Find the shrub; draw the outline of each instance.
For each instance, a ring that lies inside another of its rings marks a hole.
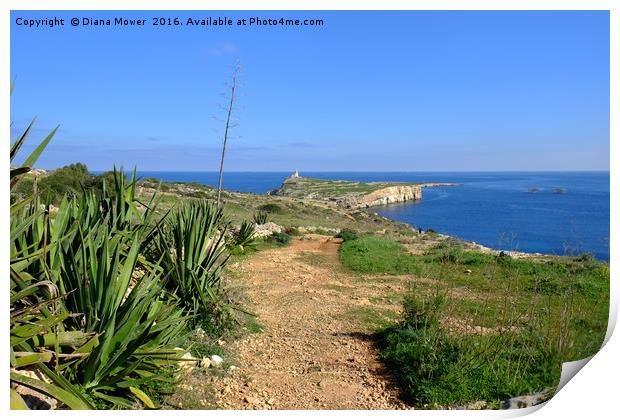
[[[343,242],[349,241],[357,239],[358,236],[356,231],[349,229],[341,229],[341,231],[335,236],[338,238],[342,238]]]
[[[291,237],[289,234],[282,232],[273,232],[267,239],[268,242],[275,243],[279,245],[288,245],[291,241]]]
[[[575,258],[576,261],[583,262],[590,262],[594,261],[594,257],[593,254],[589,253],[584,253]]]
[[[29,178],[24,178],[20,180],[11,191],[11,202],[12,204],[21,200],[25,199],[34,193],[34,182],[35,182],[34,178],[28,177]]]
[[[68,165],[54,171],[47,176],[40,179],[38,185],[40,191],[45,198],[46,195],[51,202],[58,203],[63,196],[67,195],[71,197],[75,197],[81,194],[82,189],[90,190],[91,189],[101,190],[101,184],[97,178],[89,173],[85,164],[79,163]]]
[[[438,327],[439,315],[445,301],[445,296],[441,294],[437,293],[430,299],[420,299],[410,295],[406,296],[403,303],[404,315],[404,324],[407,326],[415,329],[434,328]]]
[[[531,284],[526,287],[526,290],[535,292],[539,293],[556,294],[561,292],[563,288],[556,279],[545,278],[539,278],[534,280]]]
[[[185,196],[194,198],[205,199],[209,197],[209,194],[204,191],[192,191],[184,194]],[[160,190],[165,191],[169,190],[169,186],[166,186]]]
[[[114,183],[114,176],[122,176],[118,174],[115,175],[114,171],[109,171],[99,175],[94,175],[90,174],[86,165],[82,163],[74,163],[58,169],[45,176],[37,177],[37,192],[44,198],[46,202],[57,204],[66,196],[70,198],[82,196],[83,191],[99,194],[103,192],[104,184],[107,184],[108,189],[107,194],[113,196],[116,189],[110,188]],[[12,192],[12,196],[26,197],[34,193],[34,179],[30,177],[21,180],[16,189]],[[125,183],[127,183],[126,175],[122,174],[125,179]]]
[[[155,219],[154,196],[145,202],[137,202],[135,171],[129,183],[121,168],[97,177],[90,176],[85,165],[76,164],[63,167],[44,179],[44,190],[59,195],[57,212],[50,218],[49,205],[41,203],[41,193],[26,197],[16,196],[11,206],[10,235],[10,346],[11,382],[48,395],[58,400],[60,408],[88,409],[96,407],[157,408],[147,392],[163,392],[174,383],[181,351],[175,347],[184,341],[187,320],[214,323],[221,301],[220,273],[228,258],[224,243],[226,227],[222,222],[222,210],[204,202],[192,202],[174,213]],[[30,169],[54,134],[54,129],[20,166],[10,170],[10,184],[12,192]],[[32,127],[32,123],[11,147],[10,158],[12,162]],[[11,407],[26,408],[25,401],[11,388]],[[45,380],[35,379],[21,371],[25,367],[41,375]]]
[[[466,265],[467,266],[478,266],[493,263],[495,258],[491,255],[476,251],[464,250],[456,248],[436,248],[428,253],[426,258],[428,262],[434,262]]]
[[[63,322],[73,315],[62,307],[63,296],[54,282],[35,277],[28,272],[28,267],[33,266],[40,268],[44,265],[46,254],[39,249],[41,234],[45,229],[45,213],[41,209],[38,196],[28,197],[32,192],[26,192],[23,196],[19,195],[12,199],[10,214],[10,362],[11,369],[10,376],[11,382],[50,395],[58,401],[60,406],[76,409],[89,409],[93,406],[83,395],[78,388],[46,365],[54,359],[58,363],[78,363],[83,357],[75,357],[72,361],[60,356],[67,344],[80,345],[89,341],[94,337],[82,331],[70,332],[64,330]],[[11,195],[32,167],[56,132],[57,128],[44,138],[29,156],[17,167],[10,166],[10,185]],[[10,159],[11,165],[33,127],[34,119],[28,127],[10,147]],[[28,408],[24,400],[12,387],[10,393],[10,409],[23,409]],[[47,380],[38,379],[22,374],[21,369],[26,368],[40,372]],[[88,348],[82,348],[83,353],[88,353]],[[10,90],[12,95],[14,82]],[[27,235],[35,232],[34,236]]]
[[[279,205],[275,203],[268,203],[258,207],[259,210],[269,213],[276,214],[280,214],[284,212],[284,209]]]
[[[509,265],[512,263],[513,259],[509,254],[503,251],[502,251],[495,257],[495,261],[500,264]]]
[[[300,232],[298,227],[293,226],[291,227],[286,227],[285,229],[285,233],[291,236],[299,236],[300,234]]]

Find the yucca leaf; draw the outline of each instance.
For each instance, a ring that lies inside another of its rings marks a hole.
[[[101,368],[101,366],[105,366],[113,350],[111,345],[113,338],[115,328],[115,319],[111,318],[106,326],[102,336],[103,340],[99,346],[88,359],[85,371],[85,376],[88,382],[94,381],[98,372]]]
[[[95,348],[99,343],[99,335],[95,334],[93,337],[80,347],[75,350],[75,353],[90,353],[94,347]]]
[[[53,352],[36,352],[28,354],[17,357],[14,366],[18,368],[39,363],[46,363],[52,360]]]
[[[79,331],[60,331],[56,333],[50,333],[31,338],[33,343],[37,347],[49,347],[57,345],[65,347],[79,348],[89,341],[95,333],[89,333],[77,330]]]
[[[28,406],[26,404],[23,399],[15,390],[11,389],[10,392],[10,409],[13,410],[29,410]]]
[[[22,164],[24,166],[32,167],[46,147],[58,130],[59,126],[55,127],[41,142]]]
[[[134,404],[131,400],[124,398],[115,396],[111,396],[99,391],[93,391],[93,395],[96,397],[113,404],[116,406],[125,408],[130,409],[134,408]]]
[[[12,179],[20,175],[30,172],[31,168],[30,167],[22,166],[23,167],[15,168],[10,170],[10,178]]]
[[[10,364],[13,368],[16,364],[16,358],[15,353],[12,346],[10,348]]]
[[[50,296],[53,297],[58,295],[58,290],[52,282],[48,281],[42,281],[30,285],[19,291],[11,294],[10,299],[10,303],[14,303],[18,301],[34,294],[40,290],[40,288],[44,287],[50,291]]]
[[[148,396],[148,395],[139,389],[134,387],[129,387],[130,391],[141,401],[143,402],[145,406],[149,408],[154,409],[156,408],[155,404],[152,401]]]
[[[14,158],[17,154],[20,149],[28,136],[33,126],[36,119],[37,118],[33,118],[30,123],[26,129],[18,139],[11,145],[10,154],[10,161],[12,162]],[[21,166],[30,166],[25,164],[24,164]]]
[[[31,204],[34,198],[34,194],[24,198],[18,201],[11,205],[10,210],[10,212],[11,216],[15,215]]]
[[[41,392],[54,398],[73,409],[80,409],[84,410],[92,408],[89,405],[71,393],[55,385],[46,383],[46,382],[28,377],[15,372],[10,372],[10,379],[15,382]]]
[[[30,339],[35,336],[47,331],[67,318],[70,315],[67,313],[63,313],[56,316],[47,317],[39,320],[35,323],[29,324],[12,326],[10,333],[11,333],[10,342],[12,347]]]

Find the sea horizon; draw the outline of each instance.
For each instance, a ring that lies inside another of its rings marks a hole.
[[[424,188],[422,200],[370,208],[373,213],[426,230],[431,229],[437,232],[496,249],[559,255],[590,253],[599,259],[609,261],[610,189],[610,171],[594,171],[369,171],[302,171],[299,175],[324,179],[365,182],[444,183],[457,183],[463,186]],[[280,187],[281,182],[294,171],[230,171],[223,174],[223,189],[243,193],[266,194]],[[166,182],[195,182],[209,186],[217,186],[218,171],[136,171],[138,178],[154,177]]]
[[[303,176],[303,173],[540,173],[560,173],[601,172],[610,173],[610,169],[599,169],[585,170],[578,169],[576,170],[388,170],[384,171],[380,170],[348,170],[344,171],[340,170],[336,171],[328,170],[308,170],[300,171],[300,176]],[[219,170],[168,170],[146,169],[136,171],[137,173],[144,172],[179,173],[219,173]],[[231,173],[293,173],[295,169],[291,170],[253,170],[249,171],[235,170],[224,171],[224,175]],[[114,169],[93,169],[88,171],[94,174],[99,174],[111,171]],[[48,171],[52,171],[58,169],[38,168]],[[132,173],[134,170],[123,170],[127,173]]]

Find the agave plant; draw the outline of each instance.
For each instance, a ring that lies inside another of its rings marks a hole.
[[[166,277],[166,289],[179,298],[180,302],[186,313],[193,316],[206,317],[213,316],[221,303],[220,292],[221,272],[229,258],[225,244],[225,237],[227,226],[222,226],[223,210],[210,202],[204,201],[191,201],[170,215],[166,223],[160,230],[155,239],[155,250],[153,254],[163,269]]]
[[[97,336],[84,359],[71,364],[58,366],[71,382],[79,384],[84,395],[121,407],[132,407],[137,399],[150,408],[155,405],[139,385],[161,380],[166,372],[173,370],[180,355],[175,347],[182,338],[185,320],[182,311],[167,303],[168,298],[163,292],[162,268],[156,263],[149,263],[140,252],[158,225],[152,226],[149,209],[139,213],[133,200],[135,176],[129,184],[124,184],[119,172],[115,177],[113,193],[105,188],[102,197],[86,192],[79,198],[65,199],[61,202],[53,221],[47,218],[34,225],[37,229],[26,230],[18,242],[20,250],[26,249],[28,243],[34,243],[46,250],[44,261],[36,261],[24,267],[25,271],[44,277],[64,294],[63,305],[69,313],[80,314],[63,320],[64,327]]]
[[[47,367],[46,363],[72,363],[87,355],[93,335],[80,331],[65,331],[62,323],[72,315],[60,305],[65,296],[61,294],[53,283],[32,275],[25,270],[34,261],[40,261],[45,256],[45,249],[40,249],[35,242],[25,243],[19,240],[29,233],[41,231],[42,226],[41,219],[46,217],[40,207],[35,195],[17,201],[11,205],[10,254],[10,359],[11,368],[10,377],[12,385],[17,384],[51,396],[70,408],[81,409],[91,408],[90,404],[80,393],[78,389]],[[20,166],[10,168],[10,187],[12,191],[22,177],[29,172],[38,158],[57,131],[58,127],[45,137]],[[12,164],[34,125],[34,118],[29,126],[13,143],[10,150],[10,159]],[[11,409],[24,409],[28,406],[15,390],[11,388]],[[26,369],[39,371],[47,380],[36,379],[26,373]],[[9,91],[13,92],[14,82]],[[21,243],[21,248],[14,246]]]
[[[71,311],[84,314],[82,319],[73,319],[86,331],[99,333],[99,343],[82,363],[71,366],[71,376],[91,395],[117,405],[129,407],[134,403],[127,393],[134,393],[148,406],[152,405],[139,388],[140,384],[161,379],[166,367],[170,369],[174,368],[174,359],[180,356],[175,348],[183,336],[185,318],[181,312],[161,299],[163,285],[161,268],[156,265],[139,264],[141,243],[138,232],[119,232],[110,228],[105,222],[83,237],[83,243],[78,250],[67,249],[62,256],[63,266],[58,272],[65,288],[75,290],[67,299],[66,304]],[[135,393],[130,387],[140,392]]]
[[[244,250],[244,248],[252,247],[255,243],[255,235],[256,227],[255,223],[247,221],[243,221],[239,227],[238,231],[234,234],[231,241],[230,246],[239,249],[242,253]]]
[[[156,407],[147,390],[159,382],[172,380],[181,354],[176,347],[185,334],[187,321],[197,315],[205,317],[214,316],[219,304],[221,271],[228,258],[224,241],[227,228],[221,209],[209,203],[192,202],[172,215],[155,218],[155,195],[145,204],[136,199],[136,171],[128,181],[122,172],[115,169],[109,185],[105,183],[101,194],[84,191],[79,196],[63,198],[53,215],[48,204],[41,202],[34,182],[34,194],[12,203],[10,231],[11,271],[10,282],[11,294],[11,386],[32,389],[52,397],[68,408],[85,409],[98,405],[131,408],[138,404],[151,408]],[[55,129],[18,168],[11,168],[11,188],[15,186],[30,169],[56,131]],[[15,158],[33,124],[11,145],[11,162]],[[11,389],[11,407],[24,409],[26,405],[15,389]],[[29,375],[34,370],[46,380],[36,379]]]
[[[77,198],[63,199],[54,217],[50,216],[48,205],[41,203],[37,194],[13,204],[11,210],[11,379],[13,386],[19,385],[53,397],[62,405],[79,409],[92,408],[91,401],[104,401],[111,406],[132,407],[139,401],[147,407],[156,407],[143,388],[157,381],[170,379],[165,375],[175,370],[180,353],[175,347],[182,338],[186,316],[169,301],[163,290],[162,268],[147,261],[140,252],[157,232],[158,223],[151,220],[151,208],[135,201],[135,170],[132,181],[127,184],[121,174],[115,172],[114,185],[110,188],[104,187],[103,196],[86,193]],[[12,407],[19,408],[27,407],[19,394],[11,390]],[[11,185],[28,170],[23,165],[11,171]],[[11,150],[11,157],[15,156],[25,137],[21,136]],[[23,369],[35,370],[47,380],[35,379]],[[28,158],[25,163],[34,162],[34,158]],[[36,148],[39,155],[43,148]]]
[[[254,214],[253,219],[253,220],[256,224],[260,225],[264,224],[268,222],[269,216],[267,212],[265,211],[259,211]]]

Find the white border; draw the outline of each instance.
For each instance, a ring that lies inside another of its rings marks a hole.
[[[610,50],[611,80],[610,115],[618,115],[618,89],[617,76],[620,70],[618,63],[618,41],[620,37],[618,12],[620,8],[616,1],[552,0],[507,0],[503,1],[473,0],[400,1],[392,0],[373,1],[363,0],[354,1],[332,0],[298,0],[293,4],[288,1],[214,0],[210,1],[188,0],[93,0],[89,1],[63,0],[3,0],[0,4],[0,78],[3,82],[0,118],[0,127],[4,127],[2,153],[4,161],[8,163],[8,150],[10,102],[8,91],[9,82],[10,10],[250,10],[493,10],[610,10],[611,39]],[[390,412],[344,411],[247,412],[231,411],[178,412],[173,415],[188,418],[195,416],[215,417],[224,419],[257,417],[286,418],[293,416],[299,419],[322,417],[405,417],[435,418],[448,416],[452,418],[501,418],[521,416],[533,412],[532,418],[611,418],[616,409],[618,377],[620,373],[618,334],[609,336],[617,319],[619,288],[615,267],[618,256],[617,236],[618,228],[617,215],[620,210],[618,203],[618,175],[615,170],[620,153],[617,136],[618,132],[617,120],[611,119],[610,141],[611,171],[611,192],[610,257],[612,268],[611,287],[612,305],[606,346],[559,393],[540,410],[487,411],[483,412],[445,411]],[[0,370],[5,386],[2,396],[3,407],[11,417],[50,417],[77,418],[85,414],[77,412],[9,412],[7,369]],[[151,416],[165,419],[171,412],[91,412],[88,416]],[[0,271],[8,274],[8,245],[5,240],[0,243],[2,257]],[[0,210],[5,232],[9,231],[8,199]],[[4,315],[8,313],[8,297],[5,288],[0,288]],[[8,182],[0,183],[0,197],[8,197]],[[6,339],[0,350],[0,360],[7,360]],[[2,331],[8,331],[8,316],[3,318]]]

